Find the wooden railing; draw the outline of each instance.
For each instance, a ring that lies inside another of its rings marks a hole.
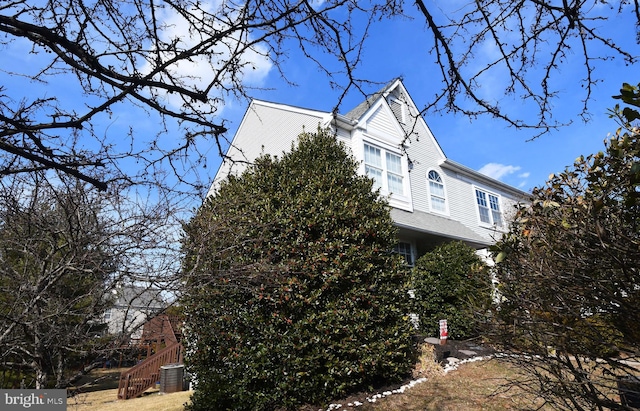
[[[124,400],[137,397],[149,388],[156,384],[159,379],[161,366],[168,364],[183,362],[183,347],[181,343],[177,342],[173,342],[163,349],[132,368],[122,373],[120,377],[118,392],[118,399]]]
[[[161,314],[151,319],[144,324],[141,340],[144,341],[166,341],[168,345],[170,342],[175,342],[179,341],[181,322],[179,318],[174,316],[169,316],[165,314]]]

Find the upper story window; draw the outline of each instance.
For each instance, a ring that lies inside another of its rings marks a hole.
[[[430,200],[430,204],[431,210],[442,213],[446,213],[447,209],[445,191],[443,181],[439,173],[434,170],[430,170],[428,173],[428,177]]]
[[[498,226],[502,226],[502,215],[501,213],[499,197],[493,194],[477,189],[475,191],[479,214],[481,223]]]
[[[374,189],[381,189],[381,191],[404,196],[404,180],[402,164],[402,157],[393,153],[366,143],[364,145],[364,155],[365,173],[374,180]]]

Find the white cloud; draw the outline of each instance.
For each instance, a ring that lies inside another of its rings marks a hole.
[[[505,165],[497,163],[489,163],[480,168],[479,172],[495,179],[499,180],[503,177],[514,173],[522,169],[519,166]]]
[[[229,36],[213,45],[208,56],[198,56],[188,61],[184,60],[178,62],[169,67],[167,71],[181,80],[187,88],[204,90],[229,60],[229,56],[244,43],[252,41],[250,33],[247,38],[236,39]],[[255,44],[243,51],[236,66],[242,67],[243,72],[239,76],[243,84],[253,87],[262,87],[273,65],[268,56],[268,50],[259,44]],[[201,32],[196,31],[183,16],[173,11],[164,12],[159,18],[164,24],[160,36],[165,41],[177,41],[179,49],[188,49],[205,40]],[[200,5],[200,10],[194,9],[190,11],[195,15],[202,15],[203,11],[214,15],[222,13],[219,9],[224,6],[219,0]],[[179,97],[173,94],[163,96],[168,103],[176,108],[181,106],[182,102]],[[209,94],[211,104],[219,104],[218,98],[225,100],[220,92],[214,88]],[[222,76],[222,84],[226,87],[233,88],[230,76],[226,74]],[[210,22],[217,29],[224,29],[227,24]],[[141,71],[145,74],[151,70],[151,66],[148,62]],[[218,112],[224,107],[218,107]],[[228,8],[224,13],[229,13]]]

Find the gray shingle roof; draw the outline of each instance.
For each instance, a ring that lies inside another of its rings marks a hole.
[[[162,290],[159,289],[146,287],[125,285],[117,289],[117,299],[115,305],[117,307],[147,308],[150,309],[160,309],[166,307],[167,303],[162,297]]]
[[[369,97],[353,109],[346,113],[345,117],[355,120],[359,120],[373,104],[377,101],[379,97],[383,95],[399,78],[395,78],[378,91],[369,96]]]
[[[491,245],[490,241],[482,237],[461,223],[457,221],[433,214],[415,210],[412,212],[405,211],[400,209],[392,208],[391,214],[396,226],[397,226],[433,235],[444,236],[474,244],[483,247]]]

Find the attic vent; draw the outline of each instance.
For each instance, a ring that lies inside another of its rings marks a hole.
[[[398,121],[404,124],[406,123],[405,119],[406,113],[405,105],[399,100],[390,97],[389,102],[390,107]]]

